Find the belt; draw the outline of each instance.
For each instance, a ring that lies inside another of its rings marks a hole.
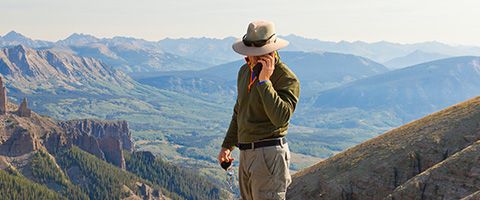
[[[237,147],[241,150],[255,149],[258,148],[272,146],[276,146],[286,144],[287,142],[285,137],[281,137],[283,138],[278,138],[274,139],[261,141],[249,143],[241,143],[237,144]]]

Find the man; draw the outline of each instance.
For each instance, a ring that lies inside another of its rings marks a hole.
[[[232,44],[233,49],[238,53],[246,56],[247,63],[240,68],[237,81],[238,93],[231,121],[220,152],[218,158],[220,163],[234,161],[230,154],[236,145],[240,150],[239,184],[242,200],[275,199],[285,199],[286,190],[291,181],[289,170],[290,156],[288,145],[285,138],[289,122],[299,98],[300,89],[298,78],[280,59],[276,51],[288,45],[287,41],[277,37],[273,23],[266,21],[256,21],[249,24],[247,31],[242,40]],[[261,64],[261,70],[258,74],[259,64]]]

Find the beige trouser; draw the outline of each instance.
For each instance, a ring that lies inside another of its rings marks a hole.
[[[266,199],[281,200],[285,199],[287,186],[291,183],[291,177],[289,172],[290,158],[290,152],[287,144],[283,144],[282,146],[276,146],[264,147],[255,149],[243,150],[240,151],[239,180],[239,184],[242,200],[262,200]]]

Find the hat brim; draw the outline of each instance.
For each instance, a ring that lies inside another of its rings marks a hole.
[[[250,56],[258,56],[267,54],[285,47],[288,46],[289,42],[283,39],[279,38],[277,38],[275,42],[267,44],[261,47],[251,47],[247,46],[243,43],[241,39],[237,40],[232,46],[233,50],[238,53],[243,55]]]

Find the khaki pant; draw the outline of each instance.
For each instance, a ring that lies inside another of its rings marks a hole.
[[[287,186],[291,183],[291,177],[289,172],[290,158],[290,152],[287,144],[280,146],[272,146],[240,151],[239,180],[239,184],[242,200],[281,200],[285,199]]]

